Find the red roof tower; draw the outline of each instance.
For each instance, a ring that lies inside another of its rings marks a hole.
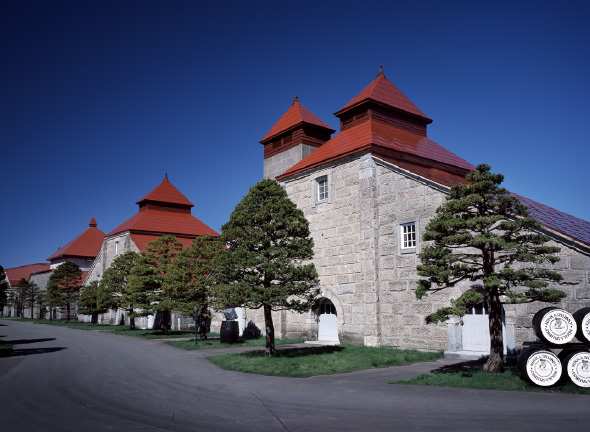
[[[265,177],[274,177],[286,170],[289,166],[298,161],[313,150],[328,141],[334,130],[309,110],[302,105],[298,97],[294,97],[290,108],[285,112],[265,135],[260,142],[264,145],[265,171]],[[289,157],[281,157],[270,160],[274,156],[287,151],[291,150]]]
[[[141,252],[148,243],[163,235],[174,235],[185,246],[189,246],[195,237],[203,235],[218,236],[217,232],[192,215],[191,210],[195,205],[170,182],[166,174],[161,183],[137,202],[139,210],[136,214],[118,226],[108,233],[108,237],[130,231],[131,238]]]
[[[93,216],[89,222],[88,228],[75,238],[64,246],[60,248],[49,257],[48,260],[53,263],[60,260],[64,260],[68,258],[78,258],[90,260],[94,259],[98,253],[105,235],[103,231],[97,228],[97,224],[96,220]]]
[[[445,185],[452,185],[462,182],[466,173],[473,169],[472,165],[427,137],[427,125],[433,121],[428,117],[387,78],[382,69],[372,81],[335,114],[341,120],[341,132],[278,176],[280,180],[302,172],[354,154],[371,153],[414,173]]]

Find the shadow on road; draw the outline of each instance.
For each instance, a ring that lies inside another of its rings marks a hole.
[[[36,339],[23,339],[9,340],[5,340],[3,341],[4,343],[13,345],[24,344],[37,343],[51,341],[55,340],[55,338],[40,338]]]
[[[15,349],[3,351],[0,351],[0,358],[25,356],[39,354],[43,354],[55,352],[60,351],[66,349],[66,347],[49,347],[47,348],[35,348]]]

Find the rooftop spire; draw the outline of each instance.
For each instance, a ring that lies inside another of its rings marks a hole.
[[[92,217],[89,222],[89,227],[97,227],[97,222],[95,218],[96,217]]]
[[[377,76],[378,78],[381,75],[385,76],[384,70],[384,66],[380,64],[379,69]]]

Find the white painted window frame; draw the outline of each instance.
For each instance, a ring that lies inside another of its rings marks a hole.
[[[312,207],[315,207],[319,205],[332,202],[334,194],[333,180],[332,169],[323,170],[312,177],[311,188]],[[323,178],[325,176],[327,183],[327,196],[324,200],[319,200],[319,180]]]
[[[400,224],[399,229],[400,249],[401,253],[411,253],[416,252],[418,244],[418,224],[416,220],[412,221],[408,221]],[[410,231],[406,231],[406,227],[411,227],[409,226],[413,226],[414,241],[412,246],[406,246],[409,242],[409,237],[412,232]]]

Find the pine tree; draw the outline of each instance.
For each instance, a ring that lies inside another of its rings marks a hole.
[[[0,316],[3,316],[5,307],[8,303],[8,286],[9,288],[8,281],[4,269],[0,264]]]
[[[43,300],[43,293],[39,286],[35,282],[26,281],[22,286],[23,306],[29,306],[30,310],[31,319],[34,319],[34,308],[35,304],[38,304],[41,311]]]
[[[135,323],[136,309],[145,304],[145,294],[144,285],[140,284],[135,284],[131,282],[133,270],[140,260],[140,255],[134,252],[127,252],[116,257],[104,273],[100,281],[100,290],[103,294],[112,296],[112,302],[110,307],[121,307],[127,311],[129,318],[129,325],[130,329],[135,329]]]
[[[48,297],[52,306],[65,306],[66,310],[66,319],[71,320],[71,307],[77,300],[82,283],[80,268],[72,262],[66,261],[55,269],[48,282]]]
[[[94,281],[81,289],[79,302],[80,306],[80,313],[91,315],[91,320],[92,324],[98,324],[98,315],[106,312],[111,308],[116,307],[115,299],[113,293],[108,285],[101,284],[97,281]]]
[[[145,309],[156,313],[153,329],[167,332],[171,327],[171,313],[173,306],[173,302],[169,292],[165,289],[164,284],[168,274],[170,272],[177,255],[182,251],[182,244],[173,236],[163,236],[149,244],[138,263],[134,268],[134,282],[136,287],[144,286],[146,293],[146,302],[144,305]]]
[[[526,303],[536,301],[557,302],[565,296],[562,291],[548,287],[549,283],[559,283],[562,279],[559,273],[543,268],[542,264],[551,264],[560,260],[557,254],[560,249],[546,244],[549,238],[541,233],[539,224],[528,216],[526,207],[501,186],[503,175],[492,173],[488,165],[480,165],[468,175],[466,184],[453,187],[445,202],[437,211],[435,217],[428,223],[423,239],[432,242],[423,248],[418,267],[418,275],[428,278],[420,280],[416,292],[417,298],[455,286],[461,282],[470,283],[471,287],[458,298],[451,301],[451,305],[440,309],[427,317],[427,323],[444,322],[451,316],[463,316],[470,307],[484,302],[489,309],[490,355],[484,367],[485,372],[498,372],[503,370],[502,304]]]
[[[216,302],[219,307],[242,306],[253,309],[263,308],[264,312],[266,336],[266,354],[271,355],[275,354],[274,326],[271,311],[286,310],[304,312],[310,309],[318,293],[318,279],[314,264],[310,262],[313,256],[313,240],[310,236],[308,223],[303,214],[288,197],[283,188],[275,180],[262,180],[254,186],[235,208],[228,223],[222,227],[222,239],[227,246],[227,252],[221,255],[219,272],[224,280],[215,288]]]
[[[187,315],[192,315],[195,322],[195,343],[198,335],[205,340],[210,329],[211,316],[209,308],[210,299],[212,295],[212,288],[216,280],[216,265],[218,257],[224,251],[222,242],[216,237],[203,236],[196,238],[191,246],[178,254],[164,280],[162,290],[171,299],[173,309]]]

